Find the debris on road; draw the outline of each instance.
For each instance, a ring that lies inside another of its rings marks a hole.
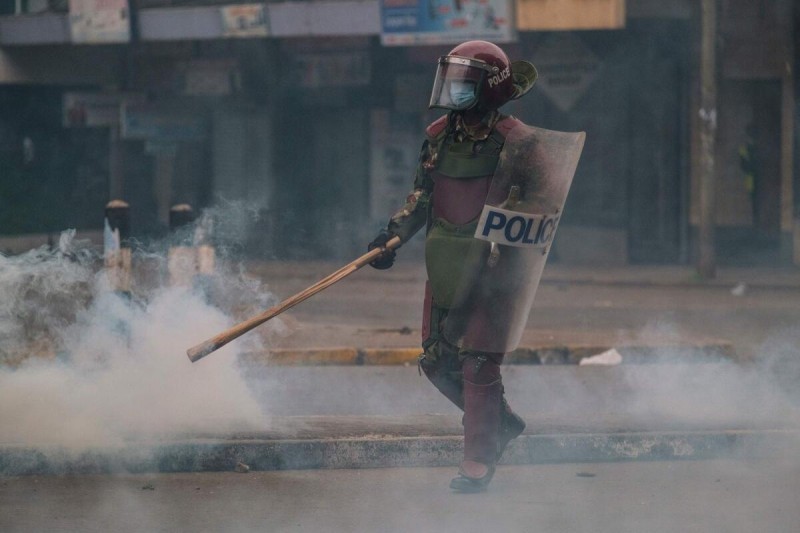
[[[615,349],[613,348],[597,355],[582,358],[579,363],[580,366],[591,365],[601,365],[610,366],[622,364],[622,355]]]
[[[237,463],[234,470],[238,473],[247,473],[250,471],[250,467],[247,465],[241,462],[237,462]]]
[[[746,293],[747,289],[747,285],[744,283],[739,283],[730,290],[731,294],[738,297],[742,296]]]

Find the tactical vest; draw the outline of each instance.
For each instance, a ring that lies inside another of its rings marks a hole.
[[[476,247],[474,236],[479,217],[487,198],[507,132],[519,122],[515,119],[507,117],[500,119],[486,138],[481,140],[467,138],[447,127],[438,132],[429,128],[429,141],[434,147],[433,167],[428,173],[433,182],[432,203],[429,227],[426,239],[426,265],[434,302],[439,307],[449,308],[454,305],[453,298],[463,276],[471,276],[480,263],[481,246]]]

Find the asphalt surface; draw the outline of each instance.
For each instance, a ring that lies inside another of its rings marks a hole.
[[[4,532],[215,532],[404,532],[408,531],[482,533],[489,531],[511,531],[649,533],[673,532],[784,533],[796,531],[800,518],[797,496],[800,491],[800,466],[795,453],[787,454],[766,460],[725,460],[542,464],[499,468],[488,492],[481,494],[452,494],[446,485],[455,472],[453,468],[401,468],[234,473],[154,474],[103,476],[33,476],[0,478],[0,530]]]
[[[730,343],[735,360],[748,361],[770,356],[783,345],[796,343],[800,335],[800,269],[722,269],[715,280],[701,282],[690,267],[636,267],[614,268],[569,267],[557,264],[547,265],[522,341],[523,346],[555,345],[568,347],[593,346],[607,348],[633,344],[714,345]],[[291,309],[281,319],[287,326],[285,335],[267,337],[271,348],[304,349],[319,347],[418,347],[425,274],[424,267],[415,258],[409,258],[387,271],[378,271],[367,267]],[[248,269],[280,300],[299,292],[339,267],[337,263],[253,263]]]

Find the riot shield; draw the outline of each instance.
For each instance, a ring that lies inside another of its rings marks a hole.
[[[584,143],[585,132],[569,133],[553,131],[520,124],[509,132],[465,263],[470,267],[459,280],[451,308],[444,323],[443,333],[447,340],[463,349],[502,353],[514,350],[521,339]]]

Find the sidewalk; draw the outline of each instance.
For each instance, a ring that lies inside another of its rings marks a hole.
[[[365,268],[287,312],[284,317],[290,324],[291,334],[272,340],[270,353],[247,353],[245,358],[279,365],[330,364],[382,365],[415,364],[420,351],[419,318],[425,280],[424,266],[414,261],[406,261],[385,272]],[[534,317],[524,333],[520,348],[506,358],[507,364],[578,364],[582,359],[616,349],[628,364],[660,361],[665,353],[686,361],[720,358],[737,359],[735,349],[728,340],[710,335],[698,335],[677,339],[670,337],[641,339],[635,330],[626,331],[625,327],[603,328],[586,325],[540,326]],[[709,281],[698,280],[692,267],[677,266],[597,268],[554,264],[547,267],[541,280],[539,292],[585,286],[612,290],[620,288],[635,289],[642,288],[699,290],[785,290],[800,291],[800,269],[721,269],[717,278]],[[263,262],[249,264],[247,269],[271,288],[281,289],[277,296],[284,298],[302,290],[339,268],[340,264],[329,262]],[[398,311],[393,316],[388,307]]]
[[[168,472],[234,471],[246,465],[247,469],[264,470],[456,466],[461,459],[463,442],[460,417],[449,415],[418,415],[393,417],[343,416],[291,417],[272,419],[270,431],[232,435],[198,435],[164,441],[131,442],[123,447],[75,452],[59,448],[0,445],[0,476]],[[618,425],[609,426],[605,419],[582,424],[542,419],[534,414],[527,414],[528,431],[509,445],[501,464],[518,464],[705,459],[725,457],[734,458],[779,457],[800,446],[800,419],[741,425],[704,423],[687,424],[672,420],[652,421],[646,425],[620,420]]]
[[[289,335],[276,341],[269,350],[242,354],[239,359],[248,363],[291,366],[306,365],[416,365],[421,351],[419,344],[419,329],[387,328],[345,325],[331,325],[302,322],[295,322]],[[704,337],[677,340],[670,338],[620,341],[620,331],[538,330],[526,331],[520,347],[506,356],[504,364],[524,365],[565,364],[578,365],[584,359],[599,355],[614,348],[621,356],[623,363],[640,364],[664,362],[666,360],[698,363],[722,359],[735,360],[737,356],[734,347],[727,340]]]
[[[235,471],[239,462],[254,470],[329,468],[373,468],[397,466],[454,466],[460,461],[463,443],[460,413],[411,367],[258,367],[244,368],[250,387],[267,417],[253,428],[173,434],[159,438],[130,436],[119,446],[73,449],[43,445],[22,445],[0,440],[0,476],[137,472]],[[800,404],[797,396],[777,394],[770,378],[727,364],[616,367],[534,366],[507,368],[503,376],[508,399],[528,424],[523,436],[512,442],[504,457],[503,464],[555,463],[795,456],[800,442]]]

